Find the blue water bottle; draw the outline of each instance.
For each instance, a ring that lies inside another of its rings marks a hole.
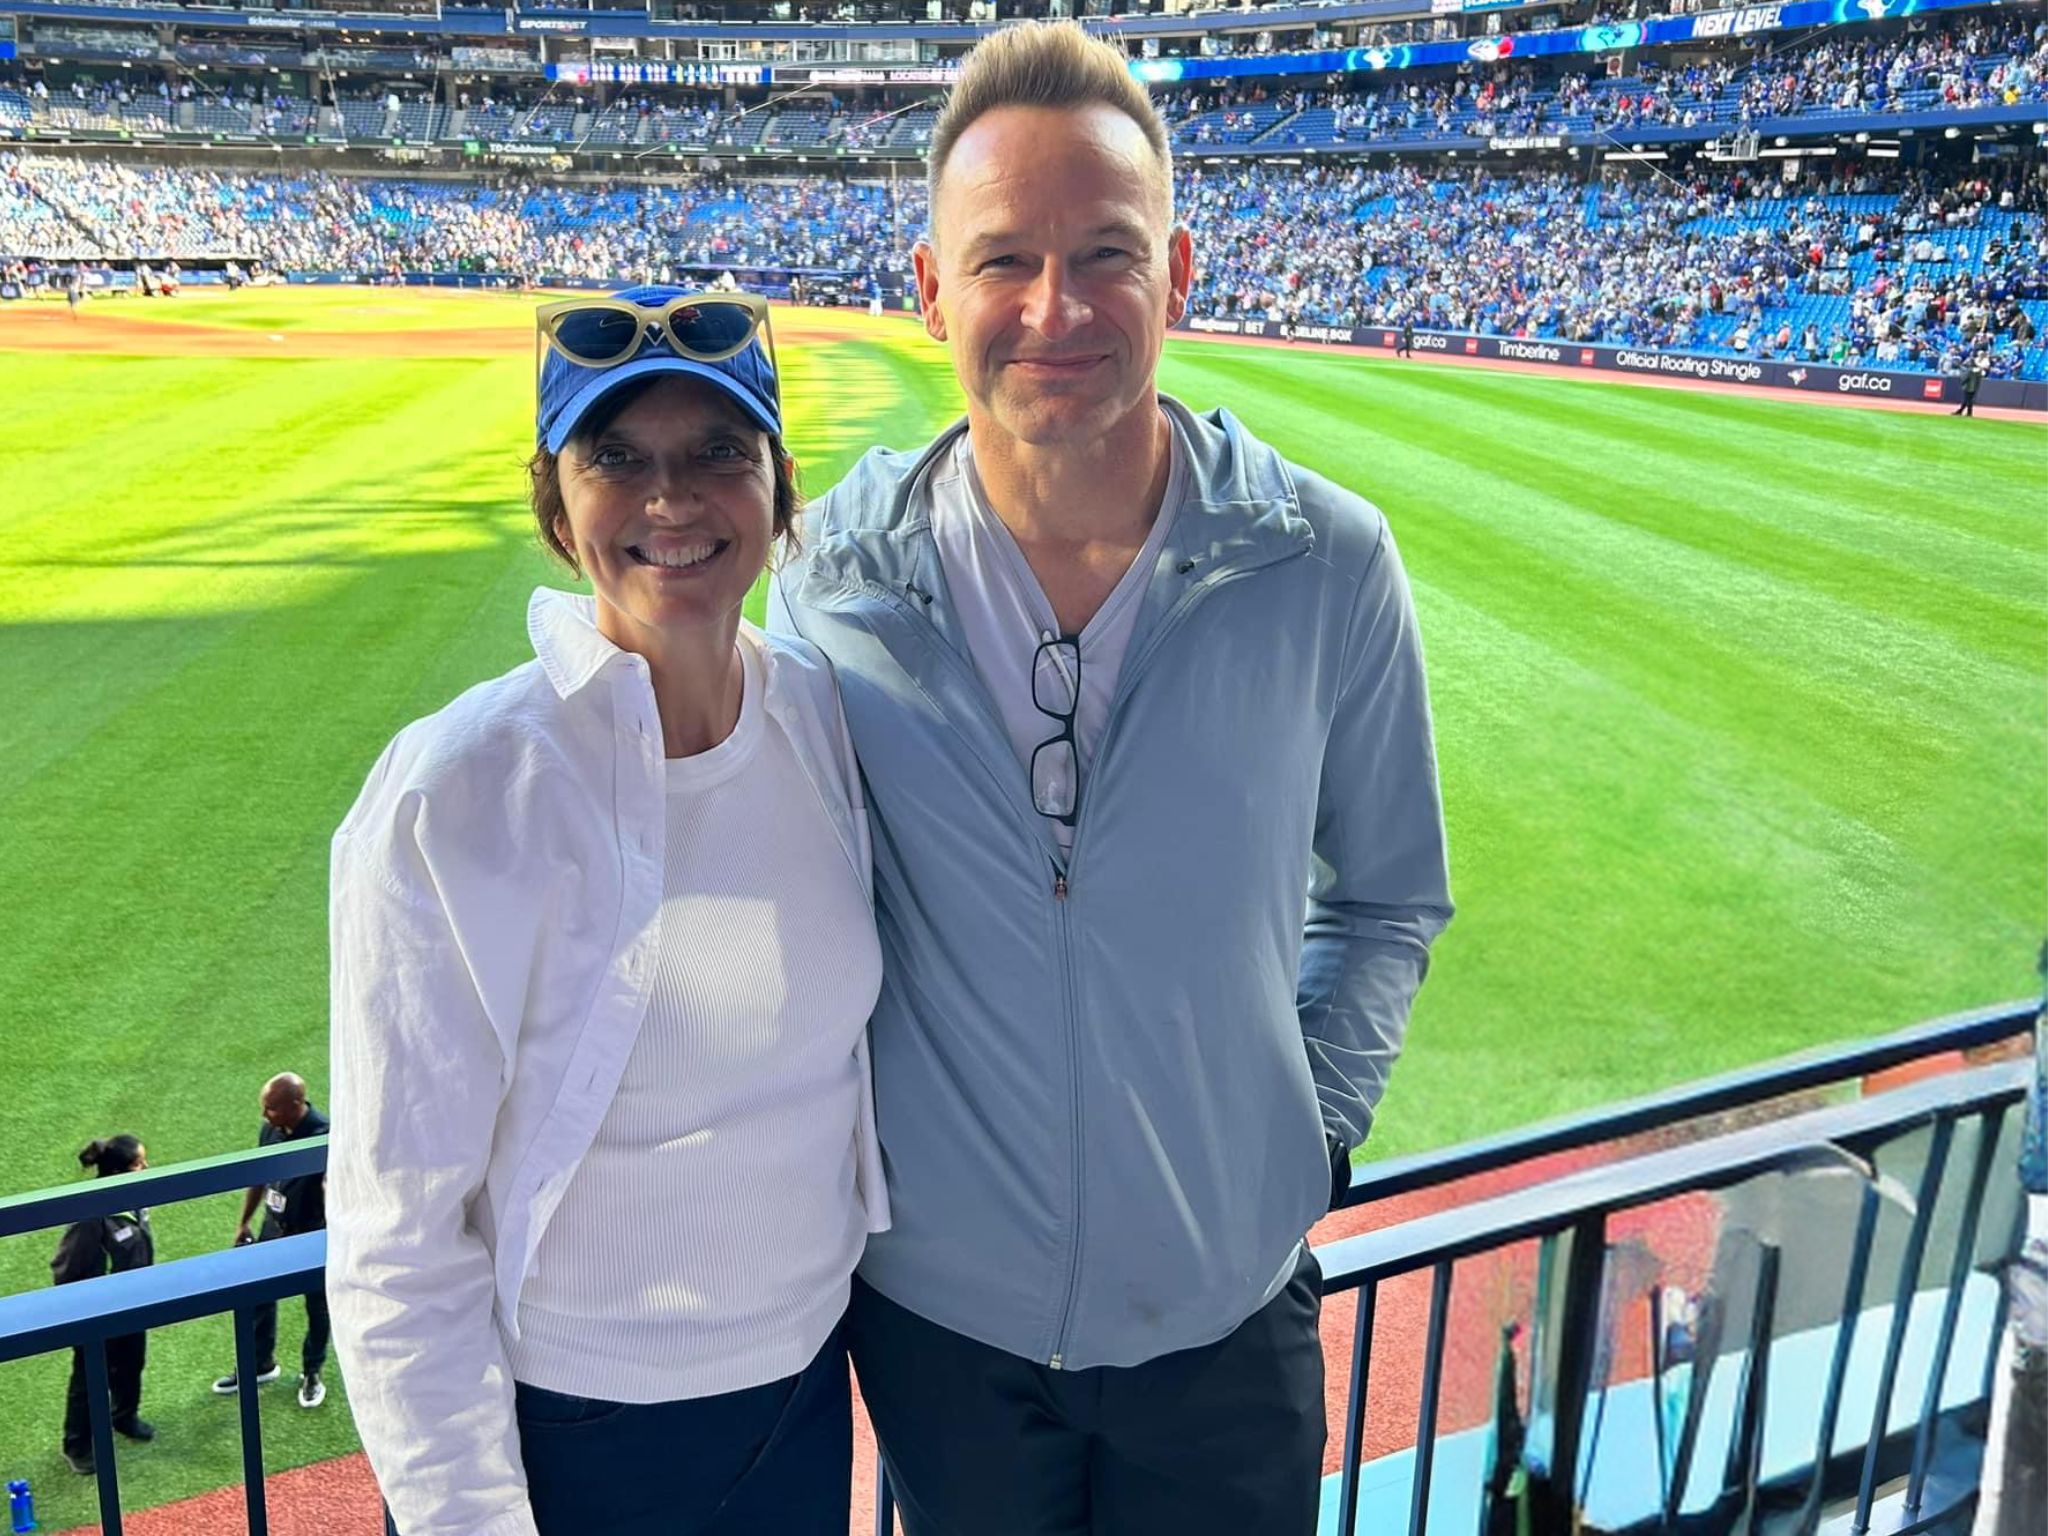
[[[16,1536],[37,1530],[37,1523],[34,1516],[33,1497],[29,1482],[23,1478],[8,1482],[11,1524],[12,1531]]]

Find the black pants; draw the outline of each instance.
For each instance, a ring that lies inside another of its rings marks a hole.
[[[850,1391],[843,1329],[837,1329],[801,1373],[760,1386],[699,1398],[636,1406],[573,1396],[516,1383],[515,1411],[532,1512],[541,1536],[845,1536],[849,1525],[852,1442]],[[396,1536],[396,1527],[385,1510],[386,1536]]]
[[[1966,393],[1961,404],[1953,414],[1974,416],[1975,395]]]
[[[138,1417],[146,1349],[146,1335],[140,1334],[109,1339],[106,1346],[112,1423],[118,1428],[130,1427]],[[69,1383],[62,1446],[67,1455],[83,1457],[92,1455],[88,1391],[83,1349],[74,1349]]]
[[[848,1326],[853,1357],[908,1536],[1252,1536],[1315,1536],[1325,1438],[1323,1361],[1318,1333],[1320,1275],[1307,1248],[1281,1293],[1222,1341],[1134,1366],[1055,1371],[952,1333],[900,1307],[856,1279]]]
[[[331,1331],[328,1303],[323,1288],[305,1293],[307,1328],[302,1347],[302,1371],[309,1376],[323,1371],[328,1353]],[[259,1367],[267,1367],[275,1362],[279,1306],[272,1301],[253,1308],[254,1344]],[[267,1218],[259,1231],[258,1242],[286,1235],[281,1226]]]

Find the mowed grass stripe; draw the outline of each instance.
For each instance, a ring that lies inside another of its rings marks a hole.
[[[2015,651],[2008,635],[2042,625],[2039,607],[2021,587],[2025,563],[2007,558],[1986,563],[1991,587],[1965,579],[1952,562],[1890,556],[1884,524],[1871,518],[1835,537],[1807,532],[1826,499],[1815,492],[1816,481],[1855,495],[1847,456],[1815,431],[1800,441],[1805,465],[1798,478],[1779,476],[1780,448],[1701,441],[1696,446],[1724,465],[1707,484],[1695,481],[1701,454],[1676,450],[1639,418],[1642,411],[1668,412],[1663,396],[1687,402],[1696,416],[1701,399],[1679,391],[1608,387],[1597,392],[1618,401],[1598,416],[1561,398],[1571,391],[1526,398],[1526,389],[1474,395],[1453,416],[1397,416],[1348,422],[1352,432],[1397,437],[1410,449],[1511,480],[1519,490],[1551,495],[1540,519],[1515,518],[1527,497],[1466,508],[1528,530],[1532,546],[1554,542],[1554,516],[1582,505],[1612,527],[1623,525],[1882,615],[1888,620],[1911,619],[2029,668],[2037,654]],[[1222,371],[1311,414],[1342,422],[1342,410],[1312,376],[1283,369],[1272,353],[1229,358]],[[1659,595],[1704,609],[1724,607],[1723,594],[1697,583],[1703,567],[1659,587]],[[1910,461],[1896,451],[1869,488],[1881,503],[1908,499]],[[1527,381],[1455,369],[1460,378],[1527,386]],[[1646,551],[1616,551],[1615,568],[1635,570]],[[1982,466],[1994,473],[2018,473],[2022,465],[1994,459]],[[2031,554],[2048,553],[2048,536],[2036,528]],[[1856,414],[1811,406],[1805,412],[1834,418]],[[1776,478],[1777,489],[1760,495],[1752,487]],[[1520,431],[1511,441],[1499,435],[1511,423]],[[1369,461],[1352,472],[1371,477]],[[1925,419],[1911,419],[1924,436]]]
[[[1932,418],[1721,393],[1533,375],[1509,370],[1404,363],[1377,357],[1323,356],[1189,342],[1173,349],[1175,364],[1230,379],[1249,369],[1264,378],[1296,372],[1309,379],[1342,378],[1345,387],[1327,392],[1354,412],[1353,426],[1371,427],[1382,388],[1406,401],[1399,414],[1428,421],[1451,420],[1467,408],[1505,412],[1525,427],[1541,422],[1544,432],[1483,445],[1482,463],[1514,453],[1556,432],[1584,431],[1593,454],[1581,467],[1586,474],[1625,473],[1640,454],[1678,448],[1700,496],[1737,495],[1757,475],[1794,498],[1801,530],[1843,525],[1859,546],[1873,539],[1909,558],[1933,549],[1948,563],[1981,545],[2032,558],[2043,552],[2048,494],[2039,477],[2039,425],[1983,419],[1940,428]],[[1764,515],[1785,505],[1783,495],[1756,498]],[[1917,537],[1924,527],[1940,540],[1926,544]],[[1812,452],[1817,441],[1826,446],[1823,462]]]

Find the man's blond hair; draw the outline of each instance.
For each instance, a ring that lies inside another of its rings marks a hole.
[[[1170,220],[1173,203],[1172,157],[1167,131],[1144,86],[1131,73],[1126,55],[1113,44],[1089,35],[1077,21],[1017,24],[1003,29],[980,42],[967,56],[934,127],[928,153],[928,186],[934,217],[944,167],[958,139],[976,120],[996,109],[1012,106],[1071,109],[1103,104],[1125,114],[1141,129],[1153,153],[1165,208]]]

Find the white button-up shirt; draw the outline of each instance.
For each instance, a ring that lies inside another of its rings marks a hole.
[[[404,1536],[532,1536],[503,1336],[516,1335],[518,1297],[545,1228],[610,1105],[649,1003],[663,886],[664,798],[662,740],[647,664],[598,633],[591,599],[538,590],[527,621],[537,660],[473,689],[392,741],[334,839],[331,880],[332,1056],[327,1288],[357,1428]],[[859,778],[828,664],[809,644],[746,627],[741,642],[761,649],[769,722],[786,733],[864,888],[871,890],[868,831]],[[864,1087],[853,1155],[868,1231],[884,1230],[888,1217],[864,1041],[856,1054]]]

